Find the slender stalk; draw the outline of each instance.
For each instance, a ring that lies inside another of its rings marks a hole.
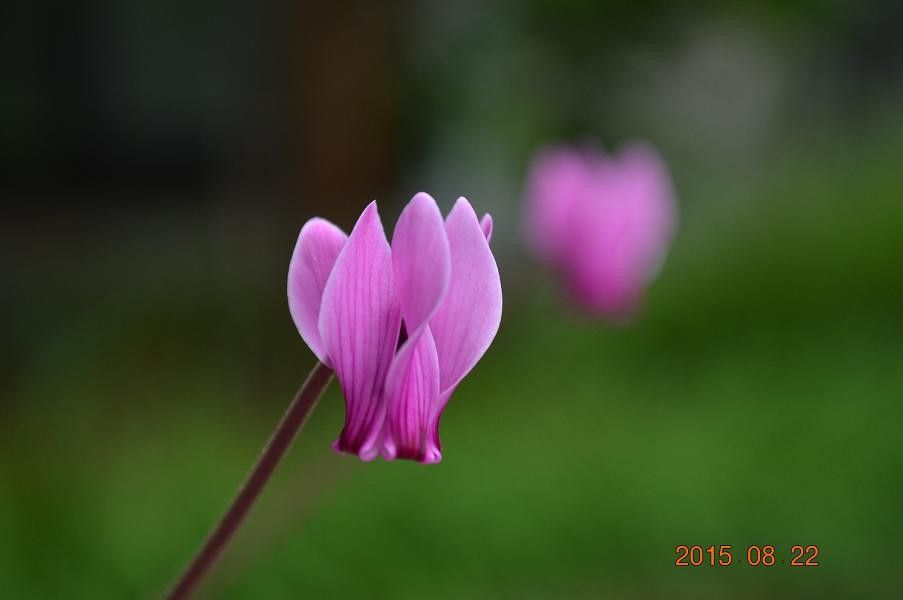
[[[214,564],[225,548],[240,525],[289,447],[327,385],[331,381],[333,370],[319,362],[315,366],[289,406],[241,488],[228,508],[168,595],[169,600],[188,598],[201,580]]]

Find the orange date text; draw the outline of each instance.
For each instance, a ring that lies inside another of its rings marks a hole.
[[[751,545],[744,548],[740,547],[736,548],[730,545],[712,545],[708,546],[694,545],[677,545],[675,549],[675,567],[714,566],[748,565],[752,567],[769,567],[782,565],[794,567],[814,567],[819,566],[818,558],[819,548],[815,545],[793,545],[786,554],[771,545]]]

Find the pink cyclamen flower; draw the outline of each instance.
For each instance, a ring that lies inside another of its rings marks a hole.
[[[467,199],[460,198],[444,221],[433,197],[420,192],[406,205],[396,225],[390,247],[374,202],[366,207],[349,236],[325,219],[313,218],[302,227],[288,271],[288,306],[300,334],[320,361],[334,369],[345,396],[346,412],[344,427],[333,448],[370,461],[379,454],[387,460],[404,458],[432,464],[442,459],[438,428],[442,411],[456,386],[481,358],[496,335],[501,320],[502,296],[498,268],[488,243],[493,223],[488,213],[480,222]]]
[[[527,234],[534,252],[561,276],[574,299],[587,311],[620,321],[630,316],[642,301],[645,289],[658,272],[673,237],[676,219],[675,197],[667,168],[653,148],[635,143],[612,157],[599,151],[557,147],[541,151],[534,160],[527,180]]]

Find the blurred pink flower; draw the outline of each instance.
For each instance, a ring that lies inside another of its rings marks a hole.
[[[635,143],[614,156],[607,156],[600,151],[558,147],[542,150],[534,160],[527,180],[527,235],[535,254],[561,276],[571,295],[583,309],[615,321],[624,321],[634,314],[643,299],[645,288],[656,275],[664,259],[674,233],[676,222],[675,200],[668,170],[653,148]]]
[[[374,202],[364,210],[349,237],[325,219],[313,218],[302,227],[288,271],[288,306],[301,336],[323,363],[334,368],[345,396],[346,416],[343,430],[334,445],[338,451],[356,454],[364,460],[404,458],[432,464],[442,459],[438,430],[440,415],[456,386],[481,358],[496,335],[501,319],[502,295],[497,265],[488,244],[492,226],[491,216],[485,215],[481,223],[466,199],[460,198],[444,221],[433,197],[421,192],[413,197],[398,219],[390,248]]]

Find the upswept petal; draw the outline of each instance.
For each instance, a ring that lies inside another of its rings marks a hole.
[[[394,289],[390,249],[374,201],[363,212],[338,258],[324,290],[319,322],[320,332],[325,349],[331,359],[345,396],[346,416],[342,432],[335,445],[336,450],[358,454],[364,461],[376,457],[378,438],[382,430],[385,408],[382,393],[386,375],[397,346],[400,324],[400,312]]]
[[[331,363],[322,343],[318,324],[323,290],[337,258],[347,239],[347,235],[329,221],[319,218],[312,218],[302,227],[289,266],[287,285],[287,292],[290,314],[301,336],[320,361],[331,367]]]
[[[448,290],[451,268],[449,244],[441,213],[434,199],[426,193],[417,193],[401,213],[395,228],[392,241],[392,260],[395,292],[398,298],[406,329],[410,335],[433,315],[440,305]]]
[[[440,394],[450,390],[469,372],[486,351],[496,334],[501,320],[502,300],[501,285],[497,265],[472,207],[465,198],[459,198],[446,220],[445,226],[448,237],[451,256],[451,280],[445,300],[430,323],[439,358],[440,372]]]
[[[485,237],[486,237],[487,242],[491,242],[491,238],[493,229],[493,219],[490,213],[485,213],[480,222],[480,225]]]
[[[386,460],[397,458],[412,459],[425,463],[438,462],[440,457],[439,450],[434,441],[434,434],[431,426],[438,403],[440,374],[439,363],[434,340],[429,327],[425,325],[415,330],[413,336],[403,344],[389,370],[386,380],[386,416],[381,453]]]

